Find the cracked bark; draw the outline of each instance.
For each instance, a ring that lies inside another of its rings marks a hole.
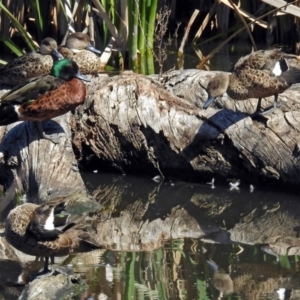
[[[0,181],[7,189],[13,182],[16,189],[27,194],[34,201],[42,201],[77,189],[84,190],[84,184],[77,170],[77,160],[80,167],[88,169],[109,170],[124,173],[140,173],[152,176],[160,174],[200,182],[207,182],[213,177],[225,182],[227,178],[239,178],[244,183],[274,187],[297,188],[300,181],[300,123],[300,104],[297,99],[300,86],[294,86],[280,95],[279,99],[284,104],[268,117],[253,119],[248,116],[256,109],[257,99],[252,99],[245,101],[234,101],[225,96],[217,100],[209,110],[201,110],[202,104],[208,97],[205,88],[210,78],[216,73],[197,70],[182,70],[168,73],[160,80],[155,76],[145,76],[134,74],[126,74],[109,78],[104,76],[92,79],[88,87],[88,94],[85,104],[77,109],[75,115],[69,114],[47,122],[49,127],[60,132],[61,138],[59,145],[54,145],[45,140],[39,140],[32,124],[25,122],[16,126],[2,127],[0,131],[0,138],[3,137],[0,149],[5,154],[4,161],[0,165]],[[272,103],[274,97],[268,97],[263,105],[268,106]],[[71,135],[76,158],[73,153],[70,141]]]
[[[224,181],[228,178],[239,178],[244,182],[275,187],[296,187],[300,180],[300,142],[299,135],[300,105],[297,100],[299,86],[294,86],[279,96],[282,106],[269,116],[253,119],[249,116],[256,110],[257,98],[244,101],[233,101],[225,95],[214,103],[213,107],[205,111],[200,108],[207,97],[205,88],[209,80],[216,73],[197,70],[183,70],[167,73],[160,81],[156,75],[147,77],[135,74],[124,75],[92,81],[86,102],[86,110],[82,109],[78,111],[79,117],[73,125],[75,134],[73,141],[81,166],[98,170],[111,169],[120,170],[124,173],[137,172],[152,175],[158,174],[205,182],[214,176]],[[274,97],[269,97],[264,102],[265,107],[271,105]]]

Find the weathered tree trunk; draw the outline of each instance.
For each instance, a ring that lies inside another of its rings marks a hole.
[[[81,167],[104,170],[108,168],[127,173],[134,172],[176,177],[205,182],[213,177],[223,179],[236,177],[244,182],[279,187],[289,187],[296,188],[300,181],[300,134],[300,105],[298,99],[299,87],[295,86],[280,95],[280,100],[285,103],[270,116],[253,119],[249,116],[256,109],[257,99],[252,99],[245,101],[233,101],[224,96],[216,102],[214,107],[204,110],[200,109],[207,96],[205,89],[208,81],[215,73],[197,70],[183,70],[168,73],[158,82],[158,77],[129,74],[112,77],[94,77],[88,87],[88,94],[85,105],[77,110],[75,117],[71,114],[46,122],[50,129],[61,132],[60,144],[56,145],[46,140],[38,139],[37,132],[33,124],[26,122],[5,128],[1,127],[0,136],[9,130],[3,139],[0,149],[4,154],[0,168],[0,175],[1,184],[14,190],[25,192],[32,201],[41,201],[76,190],[82,190],[84,185],[77,168],[77,164],[71,145],[71,124],[73,135],[73,147]],[[267,106],[274,100],[270,97]]]
[[[155,76],[147,77],[135,74],[118,76],[104,79],[94,79],[90,86],[86,104],[87,110],[80,110],[79,115],[72,127],[75,134],[73,142],[81,158],[81,164],[88,166],[90,161],[93,168],[104,169],[108,167],[119,169],[123,172],[136,172],[178,177],[184,179],[201,180],[206,181],[212,177],[229,178],[239,178],[245,182],[280,187],[296,187],[300,180],[300,140],[299,136],[300,126],[300,105],[297,99],[299,88],[295,87],[280,95],[280,100],[285,103],[269,116],[252,119],[250,115],[256,110],[257,98],[244,101],[233,101],[224,96],[213,107],[202,111],[201,106],[208,96],[205,90],[208,80],[216,73],[196,70],[173,71],[163,78],[163,85],[155,82]],[[268,97],[266,106],[272,105],[273,97]]]

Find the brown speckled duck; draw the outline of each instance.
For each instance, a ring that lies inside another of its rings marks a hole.
[[[55,40],[49,37],[44,39],[41,43],[39,51],[28,53],[18,58],[12,60],[5,65],[0,68],[0,82],[3,83],[14,86],[19,84],[26,80],[36,77],[49,74],[53,65],[54,61],[64,58],[57,50],[57,44]]]
[[[100,70],[100,58],[95,54],[101,54],[101,52],[93,47],[90,42],[90,38],[87,34],[80,32],[76,32],[71,34],[67,37],[66,44],[58,48],[58,50],[63,57],[68,58],[74,60],[78,64],[80,71],[84,74],[97,74]]]
[[[271,50],[259,50],[239,59],[234,68],[233,73],[218,73],[209,83],[207,89],[209,97],[203,106],[204,110],[213,102],[216,97],[221,96],[226,92],[231,99],[238,100],[245,100],[251,98],[259,98],[259,100],[256,112],[262,115],[267,115],[274,111],[277,107],[278,95],[286,90],[293,84],[300,83],[300,70],[295,68],[289,68],[284,58],[285,54],[278,49]],[[274,105],[260,112],[261,98],[272,96],[274,94]]]
[[[58,197],[43,204],[39,205],[31,203],[26,203],[16,207],[11,211],[7,217],[5,225],[5,237],[10,244],[17,249],[29,255],[46,257],[44,271],[48,271],[48,260],[50,256],[53,262],[55,256],[64,256],[72,253],[89,251],[93,249],[99,249],[103,247],[96,242],[87,228],[87,224],[84,213],[93,212],[99,210],[101,206],[94,200],[87,196],[82,194],[75,193],[64,197]],[[60,222],[61,217],[67,217],[65,224],[63,226],[57,227]],[[74,215],[82,215],[76,223],[74,220],[67,221]]]

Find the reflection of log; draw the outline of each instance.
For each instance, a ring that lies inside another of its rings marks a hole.
[[[192,189],[190,184],[177,182],[173,185],[164,183],[160,185],[154,183],[147,186],[143,179],[132,179],[120,176],[98,185],[97,174],[83,174],[88,188],[105,209],[98,213],[96,222],[97,234],[97,241],[110,249],[145,250],[150,251],[163,245],[164,241],[174,238],[192,238],[203,237],[217,243],[237,243],[249,245],[261,244],[265,246],[263,250],[275,255],[296,255],[300,250],[299,230],[300,226],[298,207],[293,204],[299,199],[290,195],[289,201],[283,201],[281,194],[255,190],[255,196],[247,190],[242,190],[238,193],[232,193],[221,188],[213,190],[208,186],[198,186],[194,184]],[[269,245],[269,252],[265,245]]]

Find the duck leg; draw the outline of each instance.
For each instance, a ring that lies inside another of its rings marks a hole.
[[[44,131],[44,130],[40,121],[36,121],[34,122],[40,135],[41,136],[45,139],[49,140],[55,144],[58,144],[59,142],[59,135],[56,133],[47,135]]]
[[[51,270],[49,268],[49,257],[51,261],[51,266],[54,265],[55,261],[54,263],[54,256],[49,256],[51,257],[46,256],[45,258],[44,256],[45,261],[44,265],[44,269],[43,272],[48,273],[46,272],[51,272]],[[52,270],[52,267],[51,268]]]
[[[49,257],[51,261],[51,266],[54,265],[54,256],[46,256],[45,255],[44,260],[45,258],[44,269],[42,273],[44,274],[45,272],[45,274],[50,272],[51,273],[54,271],[52,270],[52,272],[49,268]],[[52,269],[52,267],[50,268]]]
[[[55,270],[53,267],[54,263],[54,256],[46,256],[44,257],[45,263],[44,261],[44,266],[43,270],[39,271],[38,274],[36,274],[35,278],[43,278],[48,277],[54,274]],[[51,271],[49,268],[49,257],[51,260]]]
[[[44,265],[44,269],[43,272],[46,273],[50,272],[49,265],[49,257],[47,256],[48,257],[44,257],[45,261]]]
[[[261,104],[262,98],[259,98],[258,101],[257,107],[255,113],[253,114],[260,114],[261,106]]]

